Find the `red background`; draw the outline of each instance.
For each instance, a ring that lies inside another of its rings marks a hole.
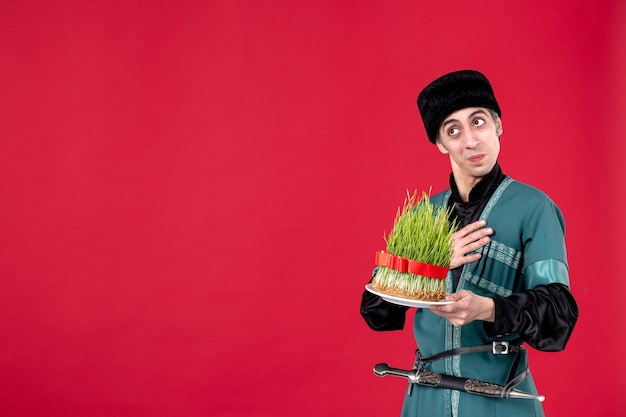
[[[406,383],[400,380],[375,378],[371,369],[376,362],[410,367],[414,346],[411,331],[377,334],[368,329],[358,314],[360,296],[405,190],[445,188],[450,165],[427,140],[414,102],[419,91],[428,82],[447,71],[473,67],[490,76],[503,111],[502,164],[505,173],[547,191],[565,212],[572,287],[580,306],[580,321],[565,353],[532,353],[533,369],[548,415],[625,416],[623,330],[624,259],[620,237],[624,231],[624,137],[626,9],[621,1],[353,1],[61,1],[0,1],[0,415],[5,416],[385,416],[398,415]]]

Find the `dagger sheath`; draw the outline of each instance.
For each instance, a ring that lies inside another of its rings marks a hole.
[[[411,382],[419,385],[456,390],[470,394],[499,398],[501,397],[508,398],[533,399],[542,402],[546,398],[542,396],[538,396],[516,389],[510,390],[507,394],[503,395],[505,387],[501,385],[477,380],[436,373],[424,368],[409,371],[390,367],[386,364],[379,364],[374,367],[374,373],[379,376],[383,377],[388,375],[406,378]]]

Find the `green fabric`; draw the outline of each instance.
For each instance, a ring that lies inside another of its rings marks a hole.
[[[481,216],[494,231],[490,244],[480,250],[482,257],[479,261],[464,266],[458,288],[472,291],[483,296],[505,296],[543,284],[556,283],[569,284],[564,237],[564,221],[560,210],[542,191],[506,177],[491,198]],[[406,395],[401,417],[479,417],[500,416],[515,417],[544,416],[541,404],[535,400],[487,398],[451,390],[413,385],[410,396]],[[477,321],[458,328],[453,327],[448,321],[426,310],[418,309],[414,321],[415,338],[423,357],[454,348],[489,343],[495,340],[488,337],[482,322]],[[490,353],[473,353],[453,357],[428,364],[427,368],[437,372],[496,383],[504,385],[515,355],[494,355]],[[538,394],[530,374],[517,388],[529,392]],[[431,197],[433,203],[445,206],[450,195],[450,190]],[[519,334],[510,334],[497,340],[519,341]],[[452,292],[452,273],[447,276],[447,292]],[[524,356],[518,368],[518,372],[526,368],[527,364]]]

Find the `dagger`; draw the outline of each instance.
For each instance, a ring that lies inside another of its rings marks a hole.
[[[375,366],[373,370],[377,376],[383,377],[388,375],[407,379],[411,383],[426,386],[451,389],[476,395],[501,398],[533,399],[543,403],[545,396],[531,394],[517,389],[512,389],[504,395],[503,394],[505,387],[501,385],[477,380],[436,373],[424,368],[408,370],[393,368],[383,362]]]

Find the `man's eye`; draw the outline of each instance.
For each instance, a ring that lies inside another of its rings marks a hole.
[[[451,136],[453,136],[459,133],[459,129],[457,128],[452,128],[448,131],[448,135]]]
[[[474,125],[477,126],[481,126],[485,124],[485,123],[484,119],[481,119],[479,118],[474,120]]]

